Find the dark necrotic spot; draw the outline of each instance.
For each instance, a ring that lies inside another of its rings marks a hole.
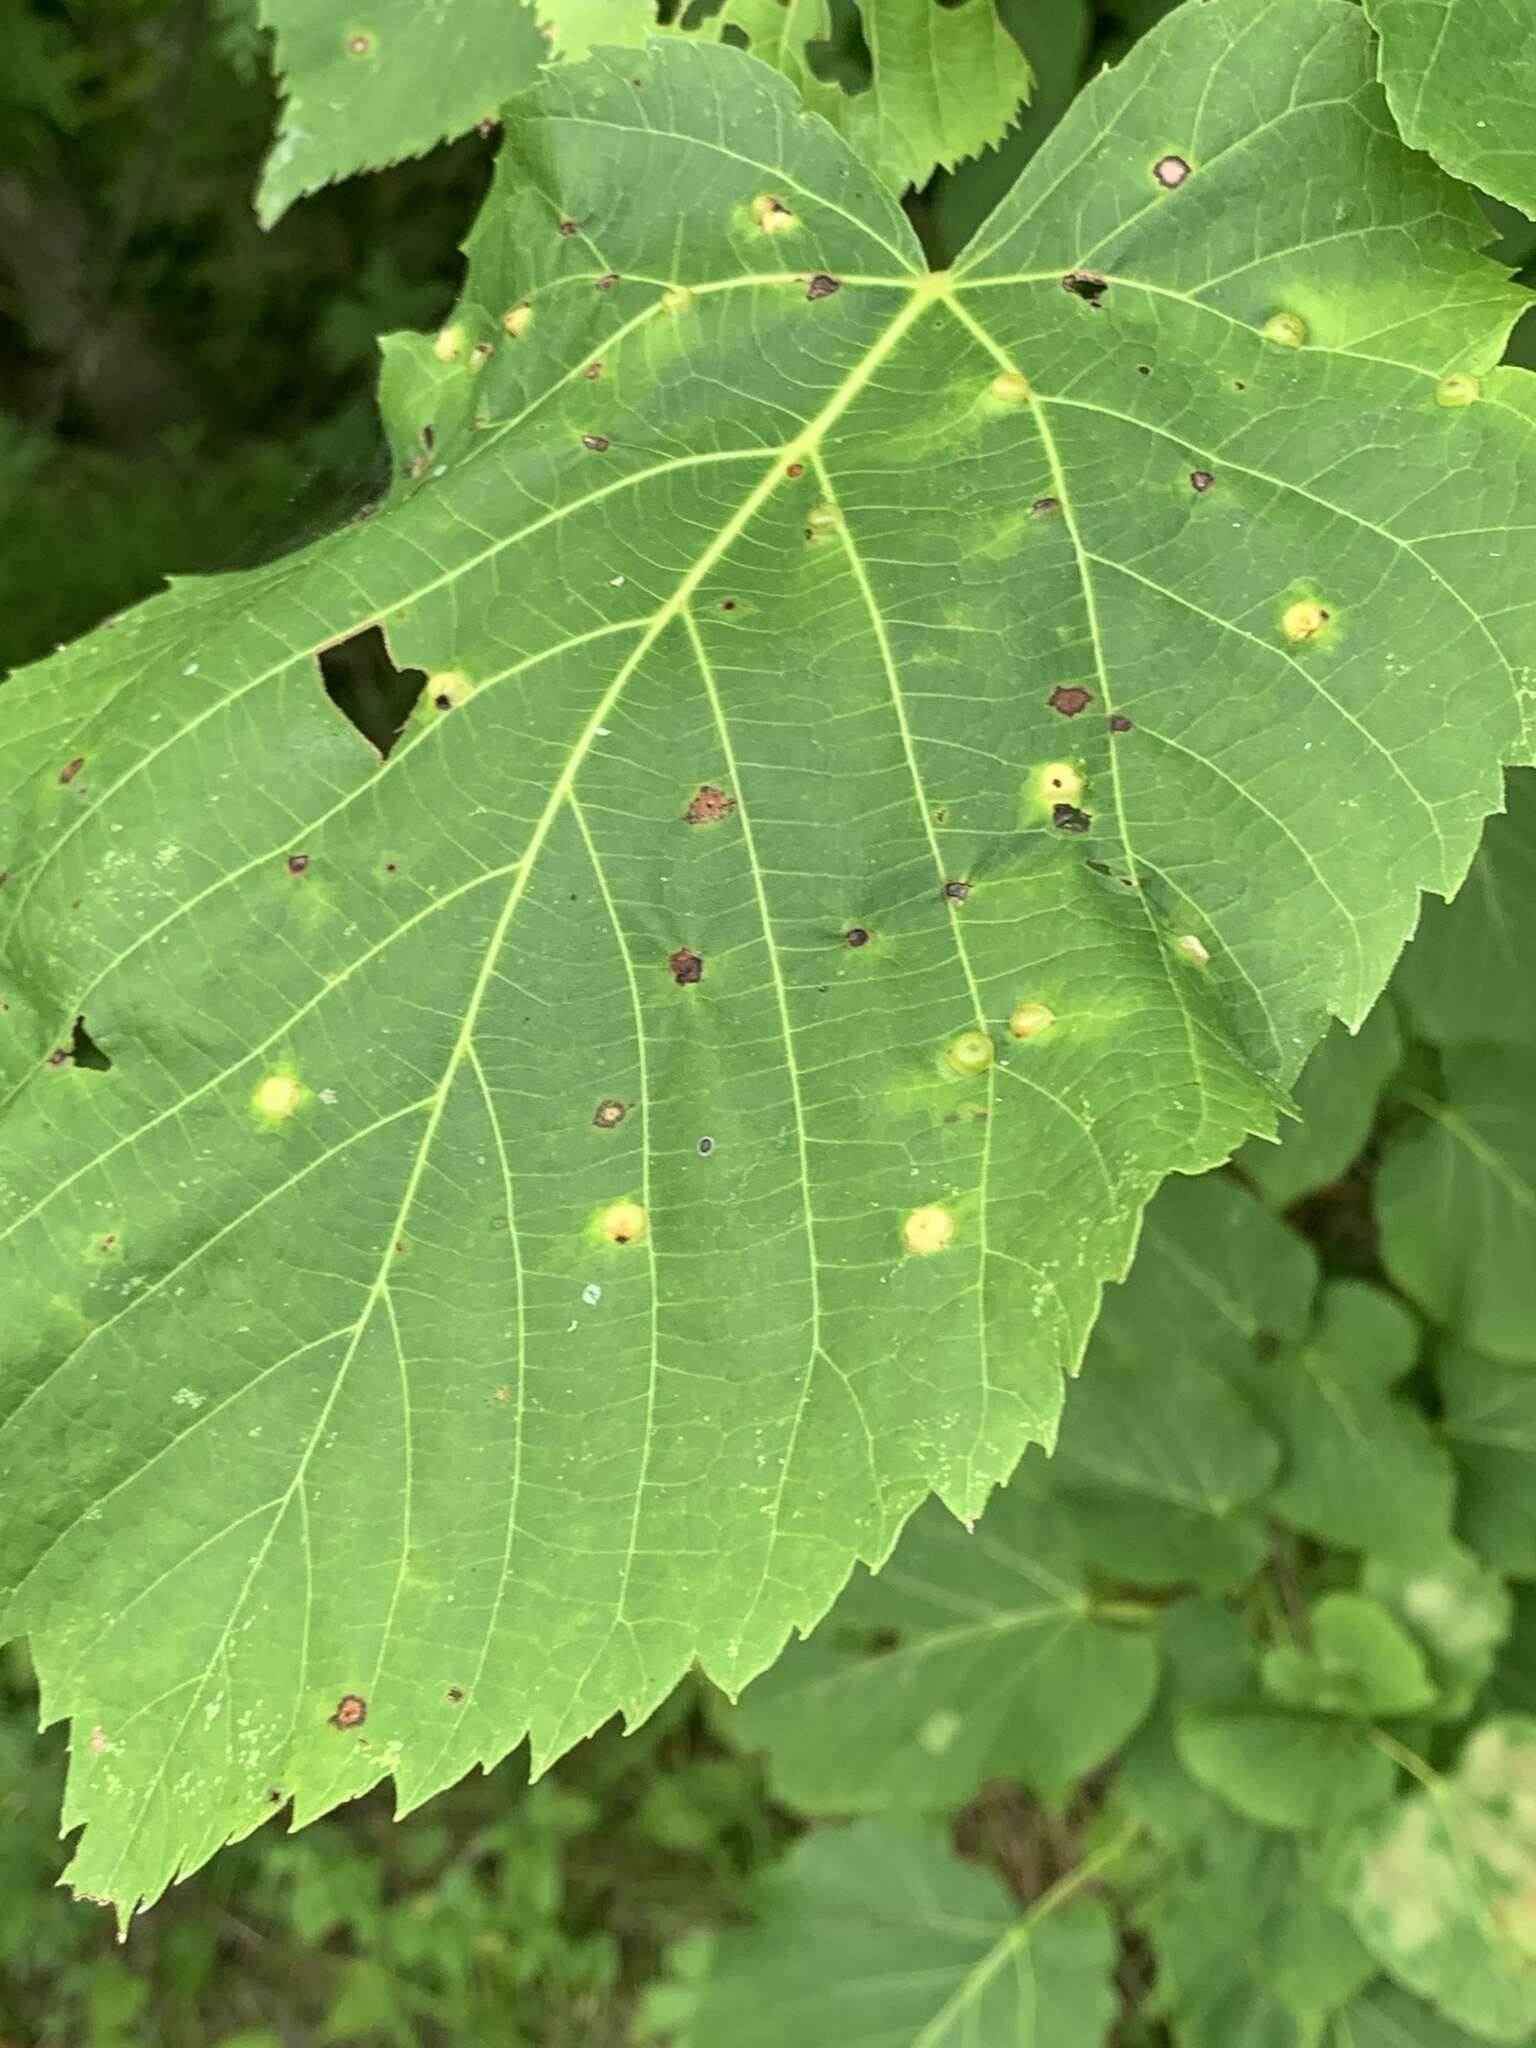
[[[705,1157],[710,1156],[715,1148],[715,1142],[711,1136],[701,1136],[697,1143],[697,1150],[699,1155]]]
[[[452,1685],[447,1688],[446,1698],[450,1704],[461,1704],[465,1696],[464,1689],[457,1685]]]
[[[818,300],[831,296],[841,289],[840,281],[825,273],[816,273],[809,281],[806,295],[808,300]]]
[[[85,765],[85,757],[76,757],[67,763],[60,772],[58,778],[59,783],[66,786],[72,782]]]
[[[786,466],[786,475],[792,479],[800,477],[804,472],[804,464],[800,462],[792,462]]]
[[[563,218],[558,225],[558,231],[562,236],[571,237],[576,235],[579,231],[578,223],[568,218]]]
[[[1108,288],[1107,280],[1100,274],[1086,270],[1075,270],[1066,274],[1061,281],[1064,289],[1092,306],[1099,307]]]
[[[425,673],[418,669],[400,669],[392,661],[382,629],[375,624],[318,653],[321,679],[328,697],[382,757],[388,757],[425,685]]]
[[[304,874],[310,865],[310,857],[305,853],[294,853],[287,856],[286,866],[289,873],[296,876]]]
[[[844,935],[845,943],[850,947],[856,949],[862,948],[870,943],[871,933],[865,928],[856,926],[848,929]]]
[[[1046,518],[1056,515],[1061,508],[1059,499],[1047,496],[1035,500],[1031,507],[1032,516],[1039,518]]]
[[[596,452],[602,452],[608,450],[611,444],[607,437],[595,434],[584,434],[581,438],[582,444],[586,449]]]
[[[266,1793],[267,1802],[271,1805],[277,1806],[282,1804],[285,1796],[281,1789],[273,1788]]]
[[[431,452],[434,446],[435,438],[434,426],[430,423],[422,425],[420,437],[423,446],[426,451]]]
[[[1190,485],[1198,493],[1202,493],[1210,489],[1215,480],[1212,472],[1197,469],[1190,473],[1189,478]]]
[[[341,1698],[333,1714],[328,1718],[331,1726],[345,1730],[361,1726],[366,1719],[367,1707],[365,1700],[360,1696],[348,1693]]]
[[[721,601],[721,610],[729,612],[734,611],[737,607],[737,601],[733,598],[728,598]]]
[[[1060,831],[1072,833],[1086,833],[1091,827],[1091,816],[1074,805],[1062,802],[1054,805],[1052,811],[1052,824]]]
[[[599,1103],[593,1115],[592,1121],[595,1126],[602,1129],[610,1129],[622,1122],[627,1113],[627,1105],[619,1099],[609,1098]]]
[[[968,881],[958,880],[950,880],[945,883],[943,893],[946,898],[952,901],[965,901],[971,892],[972,885]]]
[[[1109,718],[1108,723],[1110,731],[1116,733],[1124,733],[1133,730],[1132,721],[1122,713],[1113,713]]]
[[[702,980],[705,965],[700,956],[686,948],[679,948],[669,956],[668,965],[675,981],[681,986],[696,984]]]
[[[602,362],[593,362],[586,367],[582,374],[587,381],[595,381],[602,375]]]
[[[77,1016],[74,1022],[68,1056],[75,1066],[96,1071],[109,1071],[113,1064],[112,1060],[97,1044],[87,1030],[83,1016]]]
[[[691,825],[716,823],[727,817],[736,807],[735,800],[723,791],[713,785],[702,785],[689,803],[684,814],[685,822]]]
[[[1146,364],[1137,364],[1137,373],[1144,377],[1149,377],[1152,373],[1151,365]]]
[[[1048,700],[1050,707],[1066,717],[1076,717],[1092,702],[1092,694],[1080,686],[1058,686],[1051,694]]]
[[[608,273],[596,280],[596,289],[605,292],[610,291],[619,280],[617,273]]]

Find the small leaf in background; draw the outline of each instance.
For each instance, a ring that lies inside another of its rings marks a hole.
[[[1278,1144],[1251,1138],[1237,1154],[1237,1163],[1274,1206],[1281,1209],[1337,1180],[1357,1157],[1370,1133],[1381,1092],[1401,1057],[1401,1038],[1390,1001],[1377,1003],[1356,1035],[1337,1022],[1310,1058],[1292,1092],[1301,1121],[1281,1124]]]
[[[1458,176],[1533,216],[1536,212],[1536,40],[1529,8],[1519,0],[1365,0],[1365,11],[1380,38],[1380,75],[1394,120],[1404,139]]]
[[[1001,19],[1023,48],[1033,76],[1032,90],[1013,127],[995,145],[949,171],[940,170],[922,196],[916,217],[937,266],[951,262],[1006,193],[1068,107],[1081,79],[1095,22],[1087,0],[998,0]]]
[[[1353,1997],[1375,1972],[1375,1964],[1341,1910],[1324,1894],[1319,1855],[1313,1844],[1239,1820],[1224,1810],[1180,1856],[1172,1874],[1155,1890],[1145,1924],[1157,1960],[1155,2007],[1166,2019],[1178,2048],[1269,2048],[1269,2044],[1300,2043],[1332,2008]]]
[[[1226,1316],[1192,1318],[1174,1311],[1188,1269],[1160,1270],[1178,1255],[1159,1225],[1165,1211],[1183,1198],[1178,1183],[1169,1183],[1148,1212],[1146,1245],[1126,1284],[1109,1290],[1081,1375],[1069,1385],[1062,1429],[1050,1467],[1050,1489],[1074,1528],[1081,1557],[1139,1584],[1232,1585],[1252,1575],[1266,1547],[1262,1519],[1247,1510],[1266,1492],[1280,1464],[1279,1446],[1236,1381],[1249,1356],[1247,1340]],[[1216,1185],[1218,1202],[1240,1205],[1250,1200],[1234,1183]]]
[[[1371,1717],[1411,1714],[1431,1705],[1436,1692],[1419,1647],[1384,1606],[1358,1593],[1336,1592],[1325,1595],[1309,1611],[1310,1649],[1288,1644],[1273,1646],[1262,1659],[1262,1680],[1269,1695],[1283,1705],[1310,1711]]]
[[[1536,1585],[1527,1584],[1514,1589],[1510,1626],[1489,1687],[1490,1704],[1536,1717]]]
[[[1324,2048],[1479,2048],[1484,2037],[1465,2032],[1396,1987],[1385,1984],[1354,2001],[1335,2017]]]
[[[1334,1895],[1349,1913],[1365,1944],[1394,1978],[1456,2023],[1493,2042],[1523,2042],[1536,2024],[1536,1721],[1512,1715],[1487,1722],[1469,1736],[1454,1775],[1433,1782],[1359,1824],[1339,1846],[1332,1882]]]
[[[1421,1411],[1392,1391],[1415,1362],[1420,1334],[1411,1316],[1387,1292],[1345,1281],[1330,1286],[1323,1295],[1317,1330],[1304,1345],[1251,1368],[1242,1381],[1286,1446],[1286,1462],[1271,1498],[1272,1511],[1294,1528],[1329,1543],[1379,1554],[1412,1556],[1443,1541],[1450,1527],[1455,1481],[1450,1457],[1436,1441]]]
[[[1489,819],[1479,852],[1463,885],[1451,903],[1427,898],[1417,933],[1399,963],[1391,984],[1417,1034],[1438,1045],[1497,1044],[1528,1048],[1536,1045],[1536,868],[1536,769],[1512,769],[1506,776],[1506,813]]]
[[[1392,1279],[1435,1320],[1472,1349],[1536,1365],[1536,1049],[1456,1046],[1443,1055],[1444,1100],[1413,1094],[1419,1117],[1392,1130],[1375,1186],[1382,1260]]]
[[[1464,1718],[1491,1672],[1511,1624],[1511,1593],[1499,1574],[1459,1544],[1423,1550],[1409,1562],[1384,1557],[1368,1557],[1362,1576],[1362,1590],[1393,1613],[1421,1645],[1440,1696],[1434,1712],[1437,1719]]]
[[[725,1930],[689,2036],[690,2048],[944,2048],[1104,2048],[1116,2013],[1113,1934],[1108,1917],[1098,1904],[1071,1902],[1034,1920],[1008,1897],[995,1875],[958,1861],[940,1832],[910,1834],[864,1822],[809,1835],[755,1889],[755,1923]]]
[[[860,1567],[830,1614],[807,1641],[788,1645],[773,1668],[744,1692],[731,1732],[743,1747],[766,1750],[771,1781],[779,1796],[807,1813],[938,1811],[964,1803],[989,1778],[1013,1776],[1045,1792],[1055,1791],[1111,1754],[1145,1715],[1156,1685],[1156,1657],[1147,1633],[1097,1621],[1071,1538],[1047,1495],[1049,1473],[1036,1453],[970,1534],[935,1502],[914,1517],[889,1564],[875,1576]]]
[[[1460,1348],[1449,1348],[1437,1359],[1436,1376],[1443,1403],[1441,1430],[1460,1471],[1458,1527],[1465,1540],[1494,1566],[1517,1577],[1536,1578],[1536,1365],[1506,1365]]]
[[[1144,1220],[1139,1257],[1124,1287],[1128,1317],[1158,1327],[1195,1333],[1224,1332],[1250,1344],[1255,1340],[1300,1340],[1310,1327],[1318,1281],[1317,1256],[1307,1239],[1275,1217],[1230,1173],[1211,1173],[1197,1178],[1175,1177],[1166,1182]],[[1105,1317],[1115,1314],[1113,1295],[1106,1297]]]
[[[1252,1642],[1244,1625],[1229,1608],[1207,1597],[1191,1597],[1171,1605],[1164,1613],[1157,1639],[1163,1679],[1154,1710],[1130,1739],[1121,1753],[1118,1788],[1134,1811],[1161,1842],[1180,1847],[1202,1842],[1231,1821],[1231,1809],[1191,1776],[1179,1756],[1175,1732],[1179,1715],[1189,1707],[1228,1707],[1257,1698],[1257,1670]]]
[[[1316,1831],[1388,1801],[1396,1778],[1393,1763],[1373,1745],[1369,1732],[1354,1722],[1259,1708],[1230,1712],[1191,1710],[1180,1716],[1176,1730],[1177,1753],[1193,1776],[1241,1815],[1273,1828]]]

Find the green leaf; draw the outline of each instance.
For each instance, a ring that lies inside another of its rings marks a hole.
[[[1316,1831],[1388,1801],[1396,1777],[1390,1760],[1374,1747],[1368,1730],[1353,1722],[1258,1708],[1240,1711],[1189,1710],[1180,1717],[1175,1733],[1179,1756],[1191,1775],[1242,1816],[1277,1829]]]
[[[1234,1584],[1251,1575],[1266,1547],[1262,1520],[1246,1510],[1266,1492],[1279,1466],[1279,1447],[1235,1381],[1249,1356],[1244,1336],[1224,1317],[1192,1320],[1175,1309],[1186,1278],[1182,1264],[1170,1275],[1159,1270],[1171,1255],[1157,1220],[1183,1191],[1171,1183],[1149,1211],[1146,1248],[1125,1285],[1110,1291],[1079,1380],[1072,1384],[1051,1471],[1052,1490],[1075,1531],[1081,1556],[1141,1584]],[[1220,1184],[1222,1204],[1249,1200],[1232,1182]]]
[[[1055,1425],[1061,1386],[1162,1175],[1205,1168],[1261,1126],[1329,1011],[1359,1021],[1413,922],[1419,886],[1454,887],[1516,738],[1527,629],[1482,529],[1524,515],[1532,436],[1519,373],[1489,375],[1481,404],[1437,404],[1439,369],[1495,355],[1515,301],[1475,255],[1476,210],[1386,133],[1363,19],[1329,0],[1187,6],[1085,92],[953,273],[925,275],[901,210],[780,79],[740,53],[682,39],[552,68],[514,118],[453,321],[397,354],[464,373],[379,512],[286,561],[172,591],[7,687],[4,1086],[6,1626],[33,1636],[48,1717],[74,1716],[75,1884],[131,1906],[291,1798],[302,1823],[393,1773],[407,1809],[528,1736],[539,1767],[617,1709],[643,1718],[693,1662],[734,1692],[825,1611],[856,1557],[881,1560],[928,1488],[968,1516]],[[431,684],[382,764],[326,701],[314,654],[373,626]],[[1261,330],[1294,307],[1314,345],[1286,347]],[[1088,266],[1108,280],[1097,304],[1060,281]],[[1195,168],[1173,189],[1153,174],[1171,148]]]
[[[1451,2024],[1395,1987],[1384,1986],[1353,2002],[1337,2017],[1327,2039],[1327,2048],[1475,2048],[1478,2038]]]
[[[1275,1218],[1230,1174],[1210,1174],[1200,1179],[1170,1179],[1146,1214],[1140,1257],[1125,1288],[1136,1312],[1151,1325],[1193,1334],[1226,1362],[1234,1356],[1220,1341],[1235,1336],[1247,1346],[1302,1339],[1310,1327],[1319,1278],[1316,1256],[1306,1238]],[[1116,1297],[1108,1296],[1106,1314]]]
[[[299,197],[337,179],[415,156],[497,114],[501,103],[530,83],[550,52],[532,8],[518,0],[446,0],[431,6],[416,0],[372,0],[348,13],[333,0],[260,0],[260,22],[274,34],[274,59],[284,95],[278,137],[264,167],[257,197],[257,217],[270,228]],[[639,40],[652,13],[647,0],[631,0]]]
[[[1425,1550],[1409,1561],[1369,1557],[1361,1578],[1362,1591],[1391,1610],[1422,1646],[1440,1696],[1435,1715],[1437,1719],[1464,1719],[1493,1668],[1498,1650],[1510,1632],[1511,1594],[1498,1574],[1458,1545],[1450,1544],[1439,1550]]]
[[[1375,1186],[1382,1259],[1393,1280],[1437,1321],[1469,1345],[1494,1356],[1536,1364],[1536,1052],[1460,1045],[1443,1056],[1445,1100],[1415,1093],[1412,1099],[1422,1115],[1394,1131]]]
[[[1489,1691],[1489,1705],[1536,1715],[1536,1587],[1528,1584],[1514,1588],[1508,1636],[1494,1672]]]
[[[1243,1380],[1286,1447],[1286,1463],[1269,1503],[1272,1511],[1292,1526],[1325,1542],[1382,1555],[1417,1556],[1443,1542],[1451,1522],[1455,1481],[1450,1457],[1436,1441],[1420,1410],[1391,1391],[1416,1360],[1419,1332],[1411,1316],[1386,1292],[1356,1283],[1337,1283],[1325,1291],[1317,1331],[1305,1345],[1250,1370]]]
[[[1094,25],[1089,0],[1052,0],[1044,7],[1035,0],[1000,0],[1000,16],[1023,48],[1033,77],[1032,91],[1013,128],[993,146],[949,172],[940,172],[925,195],[925,245],[935,249],[938,262],[950,262],[1004,197],[1069,106],[1082,78]]]
[[[1055,1904],[1050,1893],[1023,1917],[992,1874],[957,1861],[941,1834],[907,1834],[870,1822],[811,1833],[756,1890],[756,1924],[724,1932],[689,2036],[695,2048],[944,2048],[1103,2048],[1116,2013],[1113,1930],[1102,1906],[1086,1903]]]
[[[1116,1789],[1159,1841],[1178,1848],[1199,1848],[1236,1823],[1229,1808],[1190,1776],[1179,1756],[1175,1732],[1180,1714],[1187,1706],[1226,1707],[1255,1700],[1258,1693],[1254,1648],[1243,1625],[1230,1610],[1210,1598],[1190,1597],[1166,1609],[1157,1639],[1164,1680],[1155,1710],[1130,1739],[1121,1755]]]
[[[1517,768],[1506,777],[1506,814],[1490,819],[1468,878],[1452,903],[1427,900],[1418,933],[1406,951],[1393,979],[1393,992],[1405,1003],[1413,1029],[1438,1045],[1498,1044],[1536,1047],[1536,981],[1529,969],[1536,952],[1536,772]]]
[[[1420,1647],[1384,1606],[1358,1593],[1336,1592],[1323,1596],[1309,1611],[1310,1649],[1283,1644],[1272,1647],[1262,1659],[1263,1682],[1269,1694],[1283,1705],[1309,1711],[1373,1717],[1418,1713],[1433,1702],[1435,1691]]]
[[[1401,1039],[1393,1009],[1385,1000],[1373,1009],[1356,1035],[1336,1024],[1310,1058],[1293,1092],[1301,1122],[1282,1125],[1278,1144],[1252,1138],[1237,1155],[1240,1166],[1275,1207],[1285,1207],[1337,1180],[1358,1156],[1369,1136],[1382,1090],[1401,1057]]]
[[[1454,174],[1536,217],[1536,41],[1528,8],[1518,0],[1365,0],[1365,12],[1380,35],[1380,76],[1400,132],[1413,147],[1426,151]]]
[[[1096,1620],[1072,1542],[1045,1493],[1044,1460],[1034,1456],[971,1534],[934,1503],[915,1518],[890,1564],[876,1576],[860,1571],[819,1629],[804,1643],[792,1644],[742,1698],[732,1737],[746,1748],[766,1750],[773,1789],[788,1803],[806,1813],[941,1811],[961,1805],[990,1778],[1012,1777],[1053,1793],[1108,1757],[1145,1716],[1156,1686],[1156,1657],[1148,1636]]]
[[[1332,2008],[1355,1996],[1376,1969],[1345,1915],[1325,1895],[1316,1845],[1237,1820],[1225,1812],[1193,1843],[1153,1899],[1147,1922],[1157,1961],[1156,2008],[1166,2016],[1178,2048],[1270,2048],[1270,2044],[1315,2039],[1315,2026]]]
[[[851,94],[815,75],[809,46],[832,35],[827,0],[729,0],[709,26],[716,32],[728,25],[744,33],[754,54],[771,62],[797,84],[808,108],[826,118],[893,191],[925,184],[937,166],[951,166],[1000,141],[1031,88],[1030,69],[1018,42],[1000,20],[996,0],[953,0],[946,6],[923,0],[863,0],[859,15],[872,66],[869,88]]]
[[[1468,1738],[1455,1776],[1440,1780],[1365,1821],[1341,1844],[1333,1880],[1334,1894],[1349,1913],[1365,1943],[1396,1980],[1472,2033],[1497,2042],[1525,2041],[1536,2017],[1536,1721],[1512,1716],[1486,1722]]]
[[[1458,1522],[1461,1535],[1492,1565],[1515,1576],[1536,1577],[1536,1368],[1501,1364],[1459,1348],[1443,1353],[1437,1363],[1437,1379],[1443,1399],[1442,1433],[1456,1459],[1461,1479]]]

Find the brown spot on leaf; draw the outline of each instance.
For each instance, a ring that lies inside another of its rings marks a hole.
[[[1121,713],[1114,713],[1109,716],[1108,724],[1110,732],[1123,733],[1131,731],[1133,727],[1131,719]]]
[[[1060,499],[1047,496],[1035,500],[1031,507],[1032,516],[1039,518],[1047,518],[1055,515],[1061,511]]]
[[[1101,305],[1109,284],[1101,274],[1085,269],[1070,271],[1061,280],[1063,288],[1096,309]]]
[[[804,474],[804,464],[800,462],[792,462],[786,466],[786,475],[790,478],[797,478]]]
[[[841,289],[840,281],[825,273],[817,273],[809,280],[806,296],[808,300],[815,301],[831,296]]]
[[[342,1697],[332,1715],[328,1717],[330,1725],[342,1730],[348,1730],[361,1726],[367,1717],[367,1703],[361,1696],[349,1693]]]
[[[1052,810],[1052,824],[1060,831],[1078,834],[1087,832],[1091,826],[1091,816],[1070,803],[1056,803]]]
[[[1166,189],[1176,189],[1184,183],[1191,173],[1191,165],[1179,155],[1170,153],[1161,158],[1153,167],[1153,175],[1157,182]]]
[[[1203,493],[1209,490],[1216,480],[1211,472],[1201,469],[1190,472],[1189,479],[1191,487],[1198,493]]]
[[[274,1806],[282,1805],[285,1796],[281,1789],[271,1787],[266,1794],[267,1803]]]
[[[109,1746],[107,1739],[101,1726],[97,1725],[92,1728],[89,1745],[92,1755],[99,1755],[105,1752]]]
[[[679,986],[689,986],[701,982],[704,971],[704,963],[700,956],[687,948],[679,948],[669,956],[668,965],[674,979]]]
[[[53,1050],[48,1057],[48,1064],[53,1067],[61,1067],[67,1063],[69,1056],[68,1049],[59,1046]]]
[[[689,803],[684,814],[685,822],[691,825],[708,824],[721,821],[736,809],[735,799],[713,785],[703,785]]]
[[[1092,701],[1092,694],[1086,689],[1076,686],[1057,686],[1048,700],[1050,707],[1068,718],[1078,716]]]
[[[862,948],[870,942],[871,934],[866,928],[855,926],[848,929],[844,935],[845,943],[850,947],[856,949]]]
[[[608,450],[611,444],[607,437],[595,434],[585,434],[581,437],[582,445],[587,449],[594,452],[602,452]]]
[[[457,1705],[463,1702],[465,1696],[464,1689],[458,1685],[450,1685],[447,1690],[446,1697],[449,1703]]]
[[[347,44],[348,52],[355,56],[365,56],[371,53],[373,46],[372,38],[366,34],[358,33],[349,38]]]
[[[610,1129],[616,1127],[627,1115],[628,1105],[619,1099],[609,1098],[599,1103],[592,1117],[593,1125],[601,1129]]]
[[[959,880],[951,880],[944,883],[943,894],[946,899],[957,902],[966,900],[971,892],[972,885],[969,881]]]
[[[296,852],[287,857],[286,865],[289,873],[296,876],[304,874],[310,865],[310,858],[306,853]]]
[[[618,273],[607,273],[596,280],[595,288],[600,291],[609,292],[619,280]]]
[[[558,231],[562,236],[571,237],[579,233],[579,224],[570,218],[562,218],[558,225]]]
[[[603,367],[600,361],[589,364],[583,371],[583,377],[588,381],[594,381],[601,377]]]
[[[73,781],[85,764],[85,757],[75,757],[59,773],[58,780],[61,785],[67,785]]]

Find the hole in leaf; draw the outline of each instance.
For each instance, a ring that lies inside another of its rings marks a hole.
[[[97,1044],[86,1029],[83,1017],[77,1016],[74,1023],[69,1056],[75,1066],[98,1071],[106,1071],[112,1069],[113,1061]]]
[[[1100,305],[1108,288],[1108,282],[1102,275],[1086,270],[1078,270],[1067,273],[1061,280],[1064,289],[1095,307]]]
[[[425,684],[426,676],[421,670],[397,668],[391,658],[381,627],[371,626],[320,652],[318,658],[321,676],[327,696],[383,758],[389,755]]]

